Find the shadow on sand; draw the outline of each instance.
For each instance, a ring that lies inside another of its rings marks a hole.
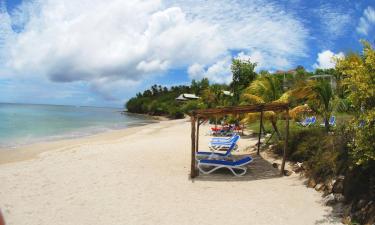
[[[249,155],[254,159],[247,167],[247,173],[241,177],[237,177],[232,174],[228,169],[224,168],[217,170],[212,173],[207,175],[200,173],[198,177],[194,178],[195,181],[219,181],[217,182],[224,181],[250,181],[254,180],[267,179],[280,178],[280,171],[272,166],[272,164],[260,156],[256,155],[256,152]],[[236,155],[236,158],[241,158],[246,155]]]

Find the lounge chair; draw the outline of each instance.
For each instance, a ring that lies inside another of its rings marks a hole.
[[[235,136],[234,137],[234,138],[228,141],[211,141],[209,144],[209,148],[215,150],[227,149],[228,148],[234,143],[235,145],[239,141],[240,137],[241,136],[237,135]]]
[[[331,126],[335,126],[335,116],[331,116],[329,120],[329,125]],[[325,125],[325,123],[322,123],[319,125],[324,127]]]
[[[296,123],[304,127],[307,127],[311,125],[315,124],[316,120],[316,117],[314,116],[310,117],[309,117],[305,119],[305,120],[301,122],[298,122]]]
[[[220,142],[218,141],[223,142],[227,142],[233,140],[233,138],[236,138],[234,137],[239,136],[238,134],[234,134],[230,137],[215,137],[211,138],[211,142]]]
[[[196,160],[203,159],[201,158],[212,159],[220,159],[229,158],[232,156],[231,154],[234,149],[235,151],[236,145],[236,143],[234,142],[227,148],[225,152],[221,153],[220,152],[216,152],[212,149],[211,148],[211,152],[206,152],[200,151],[196,152]]]
[[[253,161],[253,159],[249,156],[244,157],[244,158],[234,161],[221,160],[203,159],[198,161],[198,170],[204,174],[209,174],[221,168],[226,168],[230,170],[233,174],[234,175],[238,177],[244,175],[247,171],[247,167],[245,166]],[[210,169],[205,171],[204,167],[214,167]],[[238,173],[234,170],[239,170],[243,172]]]
[[[311,126],[311,125],[315,124],[316,120],[316,117],[314,116],[312,117],[311,118],[310,123],[306,126]]]
[[[312,118],[308,117],[306,118],[302,121],[301,122],[297,122],[297,124],[302,126],[305,127],[310,123],[311,119]]]

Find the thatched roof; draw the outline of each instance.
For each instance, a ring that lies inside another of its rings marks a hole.
[[[219,108],[203,109],[193,111],[193,115],[197,116],[198,117],[203,117],[219,115],[230,114],[241,114],[254,112],[269,111],[281,111],[286,110],[290,107],[288,103],[261,103],[263,104],[258,104],[239,106],[223,107]]]

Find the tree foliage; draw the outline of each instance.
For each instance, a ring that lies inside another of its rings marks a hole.
[[[233,79],[232,77],[232,83],[230,84],[233,94],[233,102],[234,104],[238,104],[240,99],[240,97],[244,89],[246,89],[250,84],[256,77],[256,75],[257,75],[255,71],[256,63],[253,63],[249,60],[234,59],[233,58],[231,67]]]
[[[375,160],[375,129],[374,125],[375,121],[375,51],[368,42],[363,42],[363,53],[361,54],[352,53],[348,55],[343,59],[338,59],[336,69],[343,74],[343,84],[356,115],[351,122],[351,129],[354,135],[354,138],[351,144],[352,150],[351,154],[357,165],[365,165]]]

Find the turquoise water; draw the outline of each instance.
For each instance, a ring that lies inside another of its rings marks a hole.
[[[121,114],[120,109],[108,108],[86,107],[66,106],[44,105],[14,104],[0,103],[0,147],[10,147],[42,141],[79,137],[106,131],[147,124],[153,122],[146,117],[132,114]]]

